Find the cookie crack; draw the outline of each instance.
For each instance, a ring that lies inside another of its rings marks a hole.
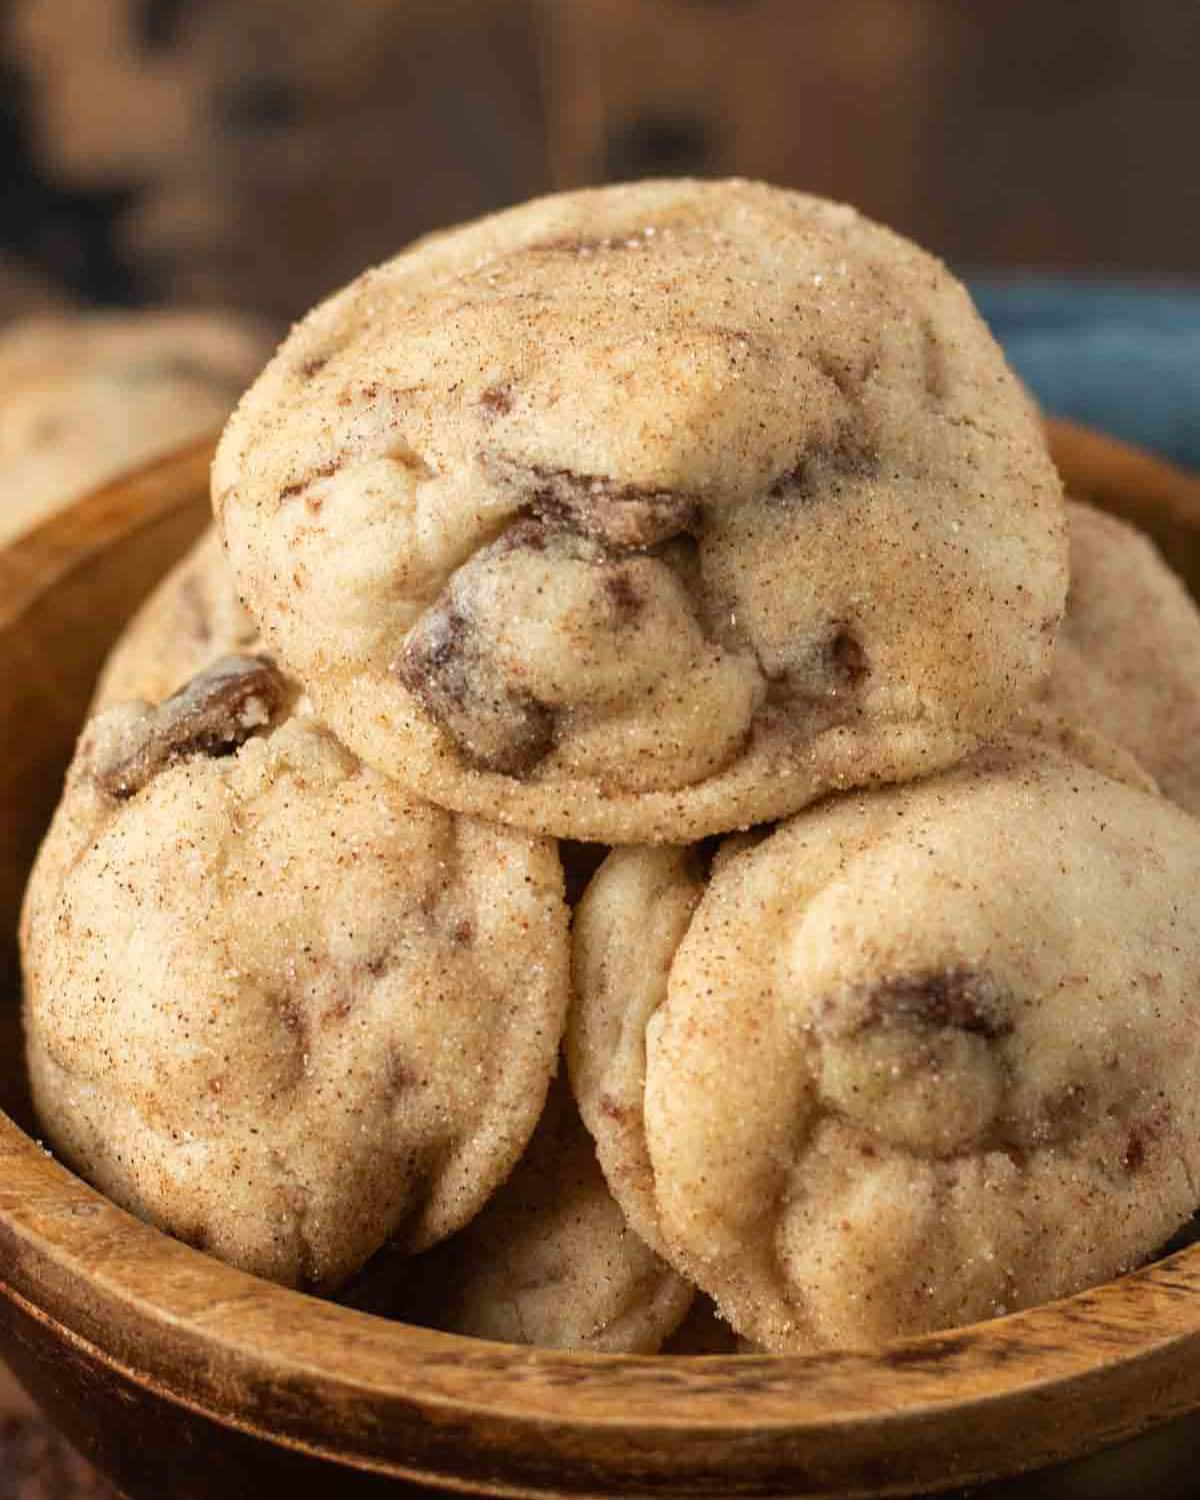
[[[611,476],[524,461],[503,452],[484,452],[479,461],[492,479],[527,496],[527,509],[548,527],[575,532],[621,551],[644,551],[683,533],[693,534],[700,529],[703,516],[703,501],[697,493],[619,480]]]

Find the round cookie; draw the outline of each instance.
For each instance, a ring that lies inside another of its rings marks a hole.
[[[0,541],[28,528],[62,504],[132,468],[218,428],[267,355],[269,344],[262,330],[250,320],[209,313],[147,312],[139,313],[93,313],[25,318],[0,332]]]
[[[255,621],[242,606],[216,530],[210,528],[149,595],[115,643],[101,671],[92,701],[92,713],[118,703],[136,700],[157,703],[224,655],[254,654],[261,644]]]
[[[567,915],[554,845],[430,807],[363,766],[313,720],[288,714],[287,685],[263,658],[226,658],[158,708],[123,704],[88,722],[28,891],[22,925],[27,1053],[35,1105],[51,1146],[113,1199],[174,1234],[258,1275],[328,1290],[343,1281],[389,1239],[419,1251],[468,1223],[518,1160],[535,1128],[556,1062],[569,991]]]
[[[321,305],[294,330],[226,427],[214,468],[214,504],[242,595],[271,646],[355,753],[441,804],[569,837],[607,842],[678,841],[783,815],[835,787],[909,778],[954,761],[1012,717],[1044,673],[1066,590],[1066,541],[1059,485],[1034,411],[960,285],[930,256],[843,206],[753,183],[680,181],[603,188],[544,199],[421,242]]]
[[[567,1031],[573,1085],[618,1202],[743,1335],[775,1351],[864,1346],[994,1316],[1094,1285],[1150,1257],[1194,1211],[1200,1170],[1200,948],[1190,907],[1200,876],[1200,828],[1167,800],[1033,742],[1012,737],[926,782],[830,800],[727,854],[707,877],[698,858],[655,848],[614,851],[576,911],[576,1006]],[[649,972],[640,990],[628,987],[639,968]]]
[[[1182,581],[1168,568],[1150,539],[1131,526],[1088,505],[1072,501],[1068,503],[1071,577],[1066,614],[1055,645],[1050,676],[1042,691],[1042,700],[1051,710],[1090,724],[1135,756],[1169,798],[1193,814],[1200,815],[1200,613]]]
[[[503,1342],[600,1353],[655,1352],[682,1322],[692,1302],[693,1287],[673,1272],[629,1229],[604,1180],[593,1146],[565,1082],[552,1085],[543,1117],[526,1152],[510,1178],[466,1229],[420,1257],[395,1262],[384,1252],[382,1276],[367,1268],[365,1288],[354,1304],[446,1331]]]
[[[671,966],[703,893],[703,863],[700,849],[666,848],[617,848],[607,857],[574,911],[572,955],[574,1001],[567,1020],[566,1053],[572,1088],[584,1122],[595,1140],[598,1160],[612,1192],[636,1234],[662,1256],[671,1252],[661,1236],[652,1169],[645,1139],[646,1028],[665,997]]]

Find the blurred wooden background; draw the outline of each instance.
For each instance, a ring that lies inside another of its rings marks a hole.
[[[969,0],[343,0],[0,0],[0,255],[30,276],[94,301],[232,302],[283,320],[416,234],[551,187],[670,172],[748,173],[849,199],[963,265],[1002,268],[1061,267],[1195,275],[1200,268],[1200,176],[1192,165],[1200,132],[1200,6],[1192,0],[1092,0],[1088,5]]]

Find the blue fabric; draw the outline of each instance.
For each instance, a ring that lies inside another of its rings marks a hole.
[[[968,274],[967,281],[980,308],[1016,369],[1049,414],[1068,417],[1139,444],[1184,465],[1200,469],[1200,288],[1144,286],[1068,277],[1005,278]]]

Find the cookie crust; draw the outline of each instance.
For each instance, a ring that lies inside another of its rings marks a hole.
[[[652,182],[547,198],[419,243],[319,307],[296,328],[228,425],[214,466],[214,503],[241,590],[270,647],[310,692],[320,713],[362,758],[442,804],[563,836],[614,842],[679,841],[780,816],[833,788],[907,778],[952,762],[1012,717],[1043,675],[1067,584],[1061,494],[1033,409],[959,285],[934,258],[842,206],[753,183]]]
[[[1167,797],[1194,815],[1200,815],[1200,612],[1181,580],[1169,568],[1150,539],[1130,525],[1083,502],[1068,501],[1071,577],[1066,614],[1055,644],[1050,674],[1040,699],[1051,712],[1090,724],[1136,758]]]
[[[369,1267],[355,1304],[449,1332],[496,1341],[597,1353],[654,1353],[679,1326],[692,1305],[693,1287],[665,1264],[628,1226],[606,1183],[565,1079],[552,1086],[543,1116],[523,1158],[483,1210],[464,1230],[420,1257],[401,1262],[385,1255],[382,1292],[370,1286],[374,1269]]]
[[[1194,1212],[1200,1171],[1200,1112],[1195,1089],[1200,962],[1189,906],[1200,872],[1200,830],[1158,794],[1066,757],[1054,746],[1013,738],[926,782],[831,800],[718,857],[710,876],[668,849],[617,850],[595,878],[576,915],[575,961],[578,995],[567,1033],[572,1082],[614,1194],[672,1263],[710,1294],[739,1333],[773,1351],[864,1346],[998,1315],[1094,1285],[1147,1259]]]
[[[92,714],[119,703],[134,701],[157,703],[225,655],[256,654],[262,645],[256,623],[242,606],[216,530],[211,526],[147,597],[112,648],[100,673],[91,706]]]
[[[51,1145],[116,1202],[240,1267],[283,1282],[331,1290],[390,1239],[416,1252],[468,1223],[516,1163],[534,1130],[557,1059],[569,990],[567,912],[553,843],[430,807],[365,767],[316,722],[294,712],[288,683],[259,657],[223,660],[157,709],[130,703],[101,714],[85,728],[59,810],[31,877],[22,923],[27,1053],[35,1104]]]

